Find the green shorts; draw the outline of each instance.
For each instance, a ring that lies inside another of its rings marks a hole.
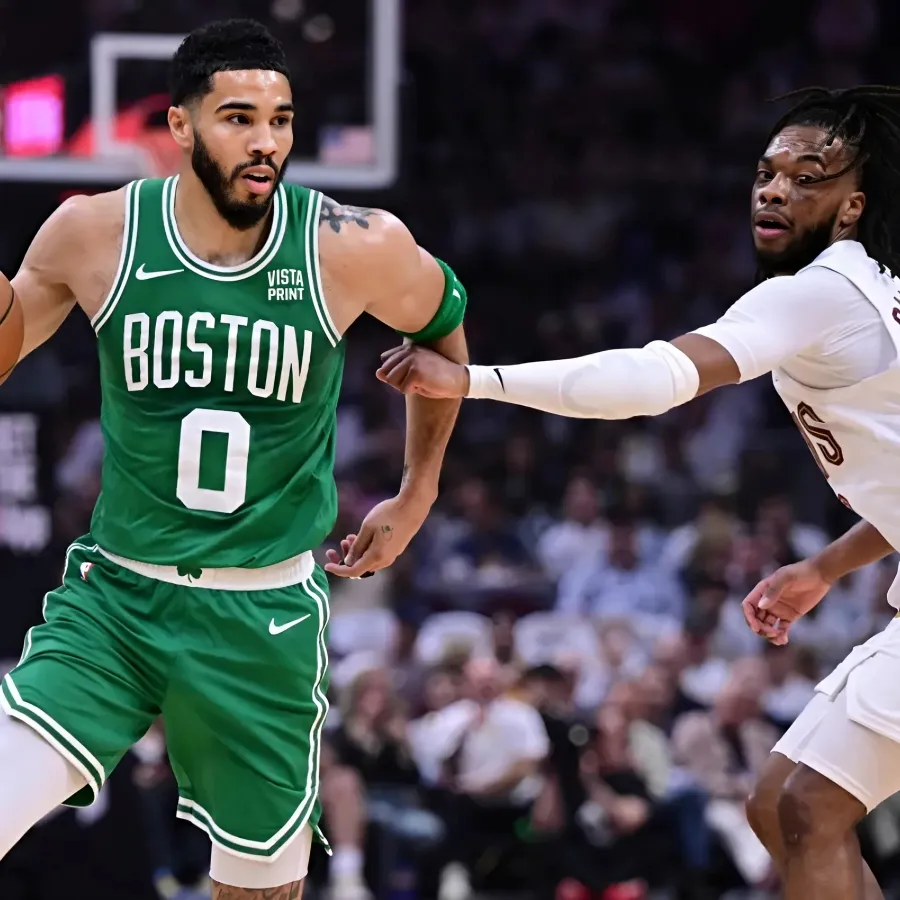
[[[0,702],[8,714],[34,728],[85,776],[88,786],[68,801],[73,806],[89,805],[121,758],[161,713],[164,719],[169,757],[180,788],[178,816],[199,825],[222,849],[251,858],[272,858],[306,824],[324,841],[317,829],[321,732],[326,717],[328,589],[326,576],[307,554],[302,560],[302,580],[282,588],[229,590],[170,583],[130,570],[104,556],[88,536],[73,544],[67,552],[62,586],[44,598],[44,623],[29,630],[20,664],[0,684]],[[179,579],[218,584],[215,576],[236,570],[209,570]]]

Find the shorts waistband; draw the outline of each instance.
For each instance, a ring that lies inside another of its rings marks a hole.
[[[279,563],[261,568],[223,568],[189,569],[185,567],[167,566],[144,563],[117,556],[98,547],[99,552],[108,559],[121,566],[145,577],[173,584],[196,588],[239,591],[270,590],[291,586],[307,580],[314,573],[315,563],[312,552],[308,551]]]

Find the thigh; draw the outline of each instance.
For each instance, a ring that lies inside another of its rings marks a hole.
[[[187,618],[178,662],[173,670],[164,706],[169,754],[180,787],[178,815],[207,831],[217,847],[245,857],[275,858],[301,829],[309,824],[317,834],[321,733],[327,711],[325,633],[328,616],[327,580],[318,568],[306,583],[273,591],[233,592],[180,588],[193,594],[193,618]]]
[[[86,780],[63,756],[33,730],[0,713],[0,840],[0,858],[1,860],[30,828],[70,797],[86,786]]]
[[[62,586],[46,596],[43,609],[45,622],[29,630],[20,662],[0,683],[0,702],[7,714],[32,728],[48,742],[83,776],[87,786],[70,798],[70,805],[86,805],[93,802],[111,771],[131,745],[144,734],[157,714],[162,691],[154,677],[156,641],[142,629],[142,614],[135,614],[134,606],[152,602],[153,584],[105,559],[90,542],[78,542],[67,551]]]
[[[868,812],[900,789],[900,746],[893,740],[850,719],[847,706],[848,696],[846,688],[832,701],[828,701],[826,710],[797,751],[797,761],[828,779],[863,804]]]

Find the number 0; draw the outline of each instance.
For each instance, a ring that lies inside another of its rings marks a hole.
[[[244,504],[246,497],[248,458],[250,443],[250,425],[239,413],[221,410],[195,409],[182,420],[179,448],[178,473],[176,495],[188,509],[232,514]],[[224,487],[220,489],[200,488],[202,438],[204,431],[227,434],[227,444]]]

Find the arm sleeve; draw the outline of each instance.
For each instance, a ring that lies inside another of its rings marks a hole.
[[[468,365],[470,384],[467,396],[471,399],[492,399],[575,418],[617,419],[659,415],[694,398],[701,382],[696,366],[688,356],[669,342],[655,341],[640,349],[609,350],[578,358],[527,363],[511,366]],[[735,359],[743,382],[767,373],[808,348],[820,344],[841,331],[847,319],[865,299],[851,282],[832,270],[816,267],[797,275],[772,278],[741,297],[718,322],[694,332],[716,341]]]
[[[699,373],[690,358],[671,344],[656,340],[642,349],[610,350],[578,358],[537,362],[501,367],[469,365],[470,384],[467,397],[471,399],[494,399],[574,418],[619,419],[648,415],[658,415],[693,398],[699,387]]]
[[[805,350],[826,340],[845,325],[849,309],[854,308],[860,296],[859,290],[840,273],[821,267],[813,267],[799,275],[770,278],[741,297],[716,323],[697,329],[696,333],[714,340],[727,350],[734,359],[741,374],[741,382],[752,380],[771,371]]]

